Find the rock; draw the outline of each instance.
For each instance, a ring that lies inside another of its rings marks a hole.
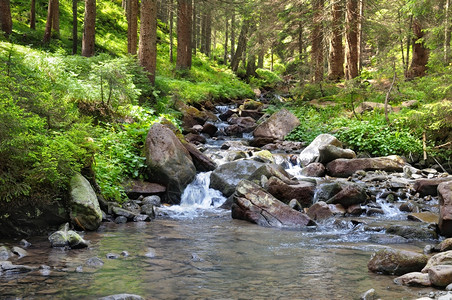
[[[217,116],[206,111],[201,111],[194,107],[187,105],[180,100],[176,105],[177,109],[182,112],[182,127],[185,132],[189,132],[191,128],[192,128],[196,125],[203,125],[206,121],[210,120],[215,121]]]
[[[428,269],[428,275],[432,285],[440,287],[445,287],[452,283],[452,265],[437,265]]]
[[[28,255],[27,251],[19,247],[15,246],[13,246],[11,250],[12,253],[16,255],[20,258],[24,257]]]
[[[70,230],[68,230],[67,233],[68,242],[68,246],[72,249],[77,249],[84,248],[88,247],[89,243],[82,238],[77,232]]]
[[[452,181],[452,177],[445,177],[445,178],[423,179],[417,179],[415,182],[413,187],[415,191],[419,193],[420,197],[424,197],[429,195],[434,196],[438,195],[438,188],[439,184],[443,182]]]
[[[98,300],[144,300],[144,298],[138,295],[130,294],[115,294],[117,295],[112,295],[99,298],[96,299]]]
[[[346,211],[349,215],[358,216],[362,214],[364,210],[363,209],[360,204],[355,204],[348,207],[347,207]],[[369,213],[369,211],[366,212]]]
[[[191,133],[195,133],[198,134],[202,131],[203,127],[202,125],[197,124],[193,126],[189,132]]]
[[[242,110],[262,110],[263,106],[263,103],[250,99],[246,99],[243,104],[239,106],[239,109]]]
[[[334,215],[332,208],[335,205],[329,205],[323,201],[319,201],[311,206],[307,211],[307,215],[313,220],[317,220],[315,221],[327,219],[332,216]]]
[[[100,225],[102,221],[102,214],[96,194],[88,180],[77,172],[70,181],[70,192],[71,198],[69,206],[70,206],[70,217],[73,224],[84,230],[96,230]]]
[[[386,233],[391,234],[395,234],[403,237],[409,239],[423,240],[434,239],[438,237],[435,230],[430,228],[428,225],[421,226],[416,224],[415,226],[399,225],[391,225],[386,229]]]
[[[52,247],[69,247],[73,249],[78,249],[88,247],[89,243],[82,238],[78,233],[72,230],[69,230],[69,225],[70,224],[66,223],[57,231],[51,234],[48,238],[50,242]]]
[[[312,177],[322,177],[324,176],[326,171],[325,166],[321,163],[310,163],[310,164],[303,168],[302,169],[301,174],[305,176]]]
[[[253,155],[252,159],[253,159],[260,162],[267,163],[271,163],[269,164],[275,163],[275,160],[271,152],[267,150],[263,150],[253,153]]]
[[[115,218],[114,222],[117,224],[122,224],[127,223],[128,219],[126,217],[122,216],[119,216]]]
[[[440,252],[442,252],[452,250],[452,238],[447,238],[433,248],[437,251]]]
[[[300,203],[303,208],[311,206],[313,199],[315,187],[314,183],[307,182],[305,181],[301,181],[297,184],[293,185],[286,184],[281,180],[276,177],[270,177],[265,187],[268,192],[276,198],[284,203],[289,203],[292,199],[296,199]]]
[[[242,127],[237,124],[232,124],[234,125],[227,126],[224,130],[225,134],[228,136],[241,136],[242,134],[247,132],[246,129],[247,128]]]
[[[323,201],[325,202],[331,198],[342,190],[342,186],[338,183],[336,182],[333,182],[329,183],[323,183],[317,186],[315,190],[313,202],[315,203],[319,201]]]
[[[67,233],[62,231],[56,231],[49,236],[49,240],[51,244],[51,247],[66,247],[68,244],[68,240]]]
[[[206,134],[210,136],[210,137],[214,137],[218,130],[218,128],[214,125],[211,123],[205,123],[203,127],[202,128],[201,132]]]
[[[197,145],[204,144],[206,143],[206,138],[203,136],[199,134],[191,133],[187,133],[189,134],[185,135],[185,140],[189,143]]]
[[[252,174],[260,167],[264,165],[263,163],[257,162],[253,160],[239,160],[227,163],[220,166],[211,173],[210,184],[210,188],[212,188],[221,191],[226,198],[233,194],[237,185],[242,179],[246,179]]]
[[[12,262],[8,261],[0,261],[0,273],[3,271],[19,273],[28,272],[32,271],[36,269],[37,268],[23,265],[14,265]]]
[[[296,210],[298,211],[302,211],[303,209],[303,208],[299,202],[295,199],[292,199],[288,204],[291,208]]]
[[[150,216],[145,214],[141,214],[134,216],[133,221],[136,222],[147,222],[151,221]]]
[[[214,161],[204,154],[194,146],[192,144],[184,143],[184,147],[186,148],[190,155],[195,166],[197,171],[201,172],[205,172],[212,171],[217,167],[217,165]]]
[[[349,149],[344,149],[340,147],[335,146],[331,144],[330,144],[322,146],[318,149],[319,151],[318,161],[321,163],[325,164],[332,161],[336,159],[342,158],[347,159],[352,159],[356,158],[356,154],[353,150]]]
[[[262,176],[265,176],[267,178],[275,177],[287,184],[297,184],[298,182],[290,179],[291,175],[286,172],[284,168],[278,165],[274,164],[266,164],[261,166],[248,177],[247,180],[252,181],[261,181]]]
[[[239,112],[241,117],[249,117],[255,119],[253,120],[257,120],[261,118],[261,117],[265,114],[261,112],[256,110],[240,110],[240,112]]]
[[[121,256],[126,257],[130,256],[129,255],[129,252],[127,251],[122,251],[121,254]]]
[[[239,135],[243,133],[248,133],[253,131],[256,126],[255,120],[253,118],[247,117],[240,117],[232,116],[232,117],[228,119],[228,121],[231,125],[225,128],[225,132],[228,136],[232,136]]]
[[[86,265],[90,266],[91,267],[100,267],[104,265],[104,264],[103,260],[97,257],[92,257],[87,260]]]
[[[429,212],[423,212],[419,213],[411,213],[406,217],[410,220],[416,221],[424,223],[433,224],[437,224],[438,222],[438,214],[433,213]]]
[[[431,286],[431,283],[428,274],[419,272],[412,272],[403,275],[394,279],[394,283],[395,283],[399,285],[412,286]]]
[[[31,243],[24,239],[23,238],[20,242],[20,245],[25,248],[27,248],[31,246],[32,245]]]
[[[327,174],[334,177],[347,177],[353,175],[357,171],[361,170],[366,171],[373,171],[377,170],[389,172],[401,172],[405,163],[401,157],[393,155],[393,156],[370,158],[342,159],[337,159],[327,164]]]
[[[377,300],[378,298],[375,289],[369,289],[369,290],[365,292],[360,296],[360,300]]]
[[[375,273],[380,273],[392,275],[401,275],[412,272],[419,272],[423,268],[429,258],[425,255],[410,251],[402,250],[398,250],[389,248],[385,248],[380,250],[373,254],[368,264],[368,269]]]
[[[12,252],[5,246],[0,246],[0,261],[6,260],[8,259],[12,256]]]
[[[146,215],[154,219],[155,217],[155,210],[154,205],[150,204],[144,204],[141,208],[141,213]]]
[[[452,300],[452,293],[450,292],[447,293],[438,297],[437,300]]]
[[[355,204],[364,204],[367,200],[367,195],[364,189],[358,185],[354,184],[350,184],[345,186],[342,190],[326,201],[327,204],[340,204],[346,208]]]
[[[423,273],[427,273],[430,268],[434,266],[441,265],[452,265],[452,250],[448,250],[450,251],[441,252],[436,254],[429,258],[428,262],[426,264],[422,270]]]
[[[123,216],[127,218],[129,220],[131,220],[138,214],[131,211],[118,207],[114,207],[113,206],[112,211],[116,216]]]
[[[385,107],[383,103],[372,102],[368,101],[363,101],[365,102],[360,103],[358,107],[357,107],[355,111],[357,114],[361,114],[364,112],[372,111],[377,109],[382,110],[384,110]],[[389,112],[392,112],[393,110],[391,105],[388,105],[388,108]]]
[[[223,121],[225,121],[229,119],[236,111],[232,110],[227,110],[227,111],[219,115],[219,119]]]
[[[142,204],[145,205],[152,205],[157,207],[161,206],[161,200],[159,196],[149,196],[144,198],[143,197]]]
[[[173,132],[169,129],[161,124],[155,123],[150,129],[147,135],[145,151],[146,155],[146,161],[150,177],[154,181],[161,183],[167,187],[167,197],[169,202],[173,204],[179,204],[181,195],[186,187],[194,178],[196,174],[196,169],[191,158],[190,154]]]
[[[399,206],[399,210],[403,212],[415,212],[419,211],[419,209],[418,205],[415,201],[411,200],[403,203]]]
[[[332,135],[328,134],[321,134],[316,137],[311,143],[311,144],[302,151],[299,156],[299,161],[302,166],[306,166],[311,163],[316,161],[320,154],[319,149],[330,145],[338,147],[342,147],[342,143],[338,139]]]
[[[439,220],[438,225],[440,232],[440,234],[446,237],[452,237],[452,181],[447,182],[443,182],[438,185],[439,203]]]
[[[166,187],[162,185],[157,183],[153,183],[145,181],[139,180],[129,180],[124,186],[125,192],[129,199],[136,199],[140,196],[144,196],[145,197],[154,195],[158,194],[163,195],[166,191]]]
[[[296,116],[292,113],[286,109],[282,109],[275,113],[269,118],[256,127],[256,128],[253,132],[253,136],[256,138],[265,138],[273,140],[283,140],[285,136],[289,133],[301,123]]]
[[[278,200],[254,183],[243,179],[237,186],[233,199],[234,202],[231,210],[232,218],[246,220],[250,222],[255,223],[261,226],[274,227],[301,228],[314,224],[309,217],[305,214],[297,211]]]
[[[107,259],[118,259],[119,257],[119,255],[115,253],[107,253],[106,256]]]

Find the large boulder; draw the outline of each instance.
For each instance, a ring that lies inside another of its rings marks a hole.
[[[88,180],[77,172],[70,181],[70,201],[69,205],[70,209],[70,218],[73,224],[84,230],[89,230],[94,231],[99,227],[102,221],[102,212],[95,192]]]
[[[349,149],[344,149],[340,147],[330,144],[329,144],[319,148],[319,157],[318,159],[320,163],[326,164],[331,161],[341,158],[350,159],[356,158],[356,154],[353,150]]]
[[[364,204],[367,200],[367,195],[364,188],[357,184],[346,184],[339,192],[326,201],[327,204],[341,204],[345,208],[349,207],[356,204]]]
[[[380,250],[373,254],[368,264],[368,269],[375,273],[380,273],[392,275],[401,275],[412,272],[418,272],[424,267],[427,262],[428,258],[426,255],[415,252],[403,250],[398,250],[390,248],[386,248]]]
[[[327,174],[334,177],[347,177],[353,175],[356,171],[360,170],[369,171],[374,171],[378,170],[390,172],[399,172],[403,171],[403,167],[405,164],[404,160],[401,157],[393,155],[393,156],[370,158],[344,159],[337,159],[327,164]]]
[[[296,199],[300,204],[303,208],[311,206],[313,199],[315,187],[315,183],[304,181],[300,181],[296,184],[289,185],[285,183],[277,177],[270,177],[265,187],[269,193],[284,203],[288,204],[292,199]]]
[[[193,145],[189,143],[183,143],[184,146],[190,154],[197,171],[201,172],[205,172],[212,171],[217,167],[217,165],[214,161],[204,154]]]
[[[306,166],[311,163],[316,161],[319,157],[320,153],[319,149],[323,148],[329,145],[339,147],[337,148],[342,148],[342,144],[337,138],[332,135],[328,134],[321,134],[316,137],[311,143],[311,144],[302,151],[299,156],[299,161],[302,166]]]
[[[380,103],[374,102],[365,101],[361,103],[360,104],[356,109],[355,112],[359,114],[361,114],[364,112],[372,111],[377,109],[382,110],[384,110],[385,106],[383,103]],[[388,105],[388,109],[391,113],[393,111],[392,106]]]
[[[440,265],[452,265],[452,250],[448,250],[450,251],[441,252],[436,254],[429,258],[428,262],[425,265],[422,270],[423,273],[427,273],[429,269],[435,266]]]
[[[274,140],[283,140],[285,136],[289,133],[301,123],[296,116],[292,113],[286,109],[282,109],[275,113],[269,118],[258,126],[253,132],[254,138],[266,138]]]
[[[443,182],[438,185],[438,192],[440,201],[439,202],[440,213],[439,214],[439,222],[438,224],[441,235],[448,237],[452,237],[452,180],[447,182]]]
[[[403,275],[394,279],[394,283],[395,283],[399,285],[412,286],[431,286],[431,283],[428,274],[419,272],[412,272]]]
[[[146,156],[146,162],[151,180],[161,183],[167,187],[167,196],[168,202],[175,204],[180,203],[180,197],[186,187],[196,176],[196,169],[191,158],[190,154],[174,133],[173,131],[159,123],[155,123],[149,130],[146,140],[145,150]]]
[[[256,184],[250,181],[242,180],[237,186],[236,190],[233,197],[234,202],[231,211],[233,219],[240,219],[255,223],[261,226],[273,227],[301,228],[314,224],[309,217],[305,214],[295,210],[280,201],[261,188]]]
[[[435,286],[441,287],[445,287],[452,283],[452,265],[438,265],[431,267],[428,271],[428,275],[431,283]]]
[[[263,175],[264,176],[268,179],[268,178],[275,177],[283,181],[284,183],[289,184],[296,184],[297,182],[293,180],[290,179],[291,175],[287,173],[285,169],[282,167],[278,165],[274,164],[264,164],[251,174],[247,179],[251,181],[258,181],[258,183],[261,179]]]
[[[225,197],[231,196],[234,192],[238,183],[243,179],[247,179],[251,175],[260,167],[264,165],[263,163],[252,160],[238,160],[232,162],[226,163],[220,166],[211,173],[210,182],[210,188],[212,188],[221,191]]]
[[[123,186],[125,190],[125,192],[129,199],[136,199],[141,196],[145,197],[155,195],[161,195],[166,192],[166,187],[160,184],[139,180],[131,180],[126,182]]]
[[[418,192],[421,197],[428,196],[426,195],[437,196],[438,194],[438,188],[439,184],[444,182],[451,181],[452,181],[452,177],[444,177],[444,178],[422,179],[417,179],[414,184],[413,188],[414,188],[416,192]]]
[[[78,233],[72,230],[69,230],[69,224],[63,224],[59,230],[51,234],[48,238],[50,242],[52,247],[69,247],[73,249],[84,248],[88,246],[88,242],[83,239]]]
[[[313,201],[315,203],[320,201],[324,201],[325,202],[331,198],[342,190],[342,186],[340,183],[336,182],[326,182],[318,185],[316,188]]]

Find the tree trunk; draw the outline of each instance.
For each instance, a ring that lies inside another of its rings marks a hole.
[[[158,17],[157,17],[163,24],[167,24],[168,22],[168,4],[166,0],[160,0],[158,4]]]
[[[233,9],[231,19],[231,30],[230,28],[231,43],[230,60],[232,61],[233,56],[234,58],[235,50],[235,12]]]
[[[257,55],[249,53],[248,56],[246,68],[246,77],[249,78],[252,76],[256,76],[256,56]]]
[[[48,8],[47,17],[43,41],[44,44],[48,44],[50,41],[51,37],[52,25],[54,18],[53,19],[53,14],[55,11],[54,7],[55,3],[55,0],[49,0],[48,3]]]
[[[242,25],[238,40],[237,48],[232,59],[231,64],[231,69],[235,72],[237,72],[239,64],[242,58],[242,55],[246,48],[247,39],[247,35],[249,26],[249,20],[244,20],[242,24]]]
[[[347,0],[346,9],[346,68],[346,79],[349,80],[354,78],[358,76],[358,56],[359,58],[358,49],[358,0]]]
[[[338,81],[344,77],[344,50],[342,41],[343,17],[343,1],[335,1],[332,6],[332,31],[330,43],[330,47],[328,63],[329,66],[328,77],[329,80]]]
[[[419,20],[415,19],[413,22],[413,48],[412,59],[410,67],[407,74],[407,79],[412,79],[416,77],[421,77],[425,75],[426,70],[429,56],[429,52],[425,45],[423,41],[419,42],[424,36],[424,34],[422,30],[422,26]]]
[[[35,30],[36,28],[36,0],[31,0],[30,17],[30,29]]]
[[[446,0],[445,7],[445,20],[444,24],[445,28],[444,33],[444,60],[446,65],[449,65],[450,57],[450,52],[451,34],[450,13],[450,0]]]
[[[176,69],[191,69],[191,62],[192,58],[191,53],[191,35],[192,9],[191,0],[178,0],[178,6],[177,29],[177,50]]]
[[[10,6],[10,0],[0,0],[0,16],[1,30],[6,34],[4,35],[9,36],[12,32],[12,20]]]
[[[84,29],[82,41],[82,50],[81,55],[87,57],[92,57],[95,53],[95,34],[96,12],[96,0],[85,0],[85,8],[84,25]]]
[[[224,64],[227,64],[228,53],[228,49],[229,31],[229,20],[228,15],[226,15],[225,32],[224,50],[224,56],[223,58]]]
[[[194,56],[197,52],[197,32],[196,28],[197,24],[197,15],[198,5],[196,0],[193,0],[193,4],[192,23],[192,38],[191,45]]]
[[[323,20],[322,16],[324,4],[324,0],[313,0],[313,26],[311,34],[311,60],[313,72],[313,82],[321,82],[323,79],[324,66],[323,43]]]
[[[302,62],[303,56],[303,52],[304,44],[303,39],[304,41],[303,32],[303,25],[301,21],[300,21],[298,25],[298,46],[299,58],[300,62]]]
[[[138,4],[138,0],[130,0],[128,1],[127,10],[127,14],[128,30],[127,34],[128,40],[128,53],[132,55],[133,55],[137,54],[138,26],[138,11],[139,9]]]
[[[148,77],[152,85],[154,85],[155,81],[156,62],[157,54],[157,0],[141,0],[141,17],[140,30],[139,49],[138,56],[140,63],[148,73]]]
[[[59,38],[60,34],[60,30],[59,13],[59,0],[55,0],[53,7],[53,11],[52,15],[53,19],[52,23],[53,35],[55,38]]]
[[[169,58],[171,63],[173,63],[173,25],[174,13],[173,0],[169,0],[169,11],[170,9],[169,16],[169,33],[170,37],[169,54]]]
[[[209,57],[211,56],[211,52],[212,36],[212,8],[209,3],[208,5],[207,3],[206,22],[206,28],[205,32],[206,36],[205,41],[206,43],[205,48],[206,52],[205,54]]]
[[[73,38],[72,45],[72,53],[73,55],[77,54],[78,44],[78,31],[77,6],[77,0],[72,0],[72,7],[73,19],[72,26],[73,24],[72,33],[72,40]]]
[[[358,74],[362,69],[364,46],[363,30],[364,20],[364,12],[365,0],[359,0],[359,6],[358,27]]]

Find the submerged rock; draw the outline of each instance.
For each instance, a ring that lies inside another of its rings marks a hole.
[[[234,194],[233,199],[234,202],[231,210],[233,218],[245,220],[262,226],[275,227],[302,228],[314,224],[309,217],[305,214],[295,210],[280,201],[271,195],[254,183],[243,179],[238,185]]]
[[[23,265],[14,265],[12,262],[8,261],[0,261],[0,274],[1,272],[1,271],[12,272],[16,272],[20,273],[24,272],[28,272],[32,271],[36,269],[36,267],[32,267]]]
[[[84,230],[96,230],[100,225],[102,221],[102,212],[95,192],[88,180],[77,172],[72,178],[70,182],[71,191],[70,212],[70,217],[73,224]]]
[[[382,249],[373,254],[368,264],[368,269],[373,272],[386,274],[393,275],[402,275],[411,272],[418,272],[424,267],[427,262],[428,258],[426,255],[410,251],[387,248],[386,249]]]
[[[426,240],[431,239],[435,239],[438,237],[435,230],[427,225],[420,226],[418,223],[413,226],[403,225],[392,225],[387,228],[386,232],[390,234],[395,234],[403,237],[409,239]]]

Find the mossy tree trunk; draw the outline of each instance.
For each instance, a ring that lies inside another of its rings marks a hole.
[[[426,70],[429,57],[429,52],[425,45],[423,41],[424,34],[421,23],[419,19],[414,19],[413,24],[413,47],[411,64],[409,69],[407,73],[407,79],[412,79],[416,77],[421,77],[425,75]]]

